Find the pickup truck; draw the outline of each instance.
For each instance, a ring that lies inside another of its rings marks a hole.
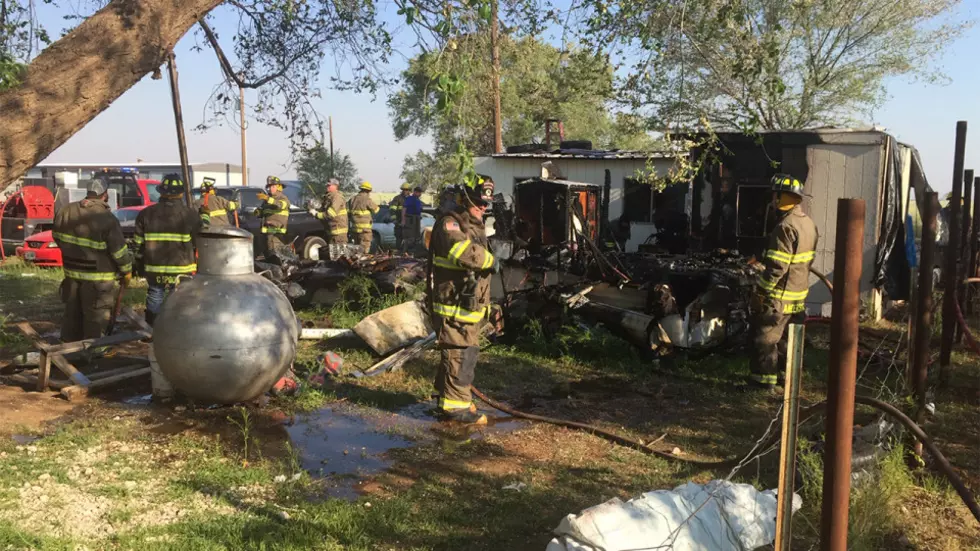
[[[320,260],[319,250],[327,244],[322,222],[311,216],[303,206],[298,204],[301,196],[301,187],[286,184],[284,193],[290,198],[291,206],[285,242],[292,244],[297,254],[307,259]],[[261,220],[251,213],[262,204],[258,196],[264,189],[256,187],[240,187],[215,187],[215,193],[229,200],[235,201],[239,206],[238,214],[240,227],[251,232],[257,239],[261,238]],[[388,221],[388,205],[382,205],[374,218],[372,252],[388,250],[395,247],[394,224]],[[425,213],[422,218],[422,229],[433,226],[435,219],[429,214]],[[194,190],[191,195],[195,201],[200,198],[200,190]]]

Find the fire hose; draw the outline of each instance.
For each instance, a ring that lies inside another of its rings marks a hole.
[[[746,457],[779,441],[781,437],[777,434],[756,444],[750,452],[732,458],[718,461],[703,461],[690,459],[655,449],[643,442],[583,423],[521,412],[488,397],[476,388],[472,387],[473,394],[488,405],[511,416],[584,431],[621,445],[672,461],[676,461],[707,469],[722,469],[735,467]],[[939,469],[954,488],[961,499],[980,524],[980,507],[970,491],[935,444],[918,425],[902,412],[890,404],[870,397],[855,396],[855,402],[874,408],[891,416],[909,430],[924,446],[934,458]],[[827,401],[821,401],[802,410],[799,417],[800,425],[825,408]]]

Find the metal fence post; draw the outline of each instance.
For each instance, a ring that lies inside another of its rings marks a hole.
[[[917,406],[916,423],[922,423],[926,404],[926,387],[932,330],[933,287],[936,240],[939,206],[937,192],[930,192],[925,194],[920,212],[922,223],[921,248],[919,263],[919,270],[916,294],[916,305],[913,338],[911,381]],[[917,442],[915,451],[921,455],[921,444]]]
[[[948,243],[944,253],[943,284],[944,292],[942,316],[942,333],[940,353],[940,381],[945,382],[951,359],[951,353],[955,334],[956,320],[955,312],[958,281],[957,259],[959,250],[960,232],[959,220],[961,212],[959,205],[962,197],[963,172],[967,131],[967,121],[958,121],[956,129],[954,159],[952,195],[949,206],[948,235]]]
[[[821,551],[847,551],[847,541],[853,424],[856,383],[860,303],[860,282],[862,269],[865,214],[865,201],[858,199],[838,199],[838,207],[832,306],[832,321],[830,329],[830,352],[826,428],[826,450],[824,460],[823,498],[821,521]]]

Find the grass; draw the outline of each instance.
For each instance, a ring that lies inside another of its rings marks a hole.
[[[691,480],[703,482],[728,474],[697,469],[611,444],[588,434],[542,424],[524,425],[515,432],[446,436],[423,427],[413,447],[390,450],[391,469],[366,478],[370,489],[350,502],[329,497],[340,480],[311,477],[300,470],[306,451],[286,439],[282,416],[301,423],[304,413],[347,401],[365,418],[388,419],[395,410],[429,400],[439,355],[432,349],[397,372],[370,378],[332,377],[322,389],[304,385],[295,396],[275,398],[270,408],[206,411],[128,410],[109,405],[97,406],[36,442],[33,455],[4,440],[0,447],[0,533],[0,549],[28,549],[251,550],[341,550],[543,549],[563,516],[615,497],[627,499],[652,489],[669,489]],[[686,355],[653,362],[604,329],[565,324],[550,333],[532,323],[505,342],[485,343],[475,384],[487,393],[522,409],[589,423],[647,440],[666,434],[664,449],[679,447],[685,457],[726,458],[741,454],[765,431],[779,404],[757,394],[735,392],[732,384],[749,370],[744,354]],[[958,498],[929,468],[908,461],[908,441],[895,441],[871,479],[852,492],[850,549],[901,549],[906,539],[917,549],[967,549],[980,547],[980,538]],[[980,487],[976,382],[980,377],[980,363],[958,351],[951,386],[937,395],[937,413],[925,427],[975,490]],[[805,504],[794,520],[794,549],[813,549],[818,539],[822,473],[820,446],[823,419],[816,419],[800,429],[799,488]],[[48,515],[64,523],[45,530],[21,516],[23,483],[32,483],[41,471],[82,503],[99,497],[111,504],[94,519],[80,519],[61,505]],[[305,319],[348,328],[368,314],[405,301],[408,297],[379,297],[370,281],[352,280],[343,287],[343,301],[331,307],[299,313]],[[822,400],[827,370],[826,344],[820,330],[808,330],[803,400]],[[734,480],[768,488],[776,484],[776,453],[742,468]],[[301,379],[315,372],[322,344],[303,340],[295,368]],[[378,359],[363,349],[337,349],[347,373],[370,366]],[[72,535],[66,524],[75,521],[113,527],[108,534]],[[870,368],[865,375],[868,388],[881,383],[889,372]],[[175,433],[151,430],[177,421],[190,427]],[[95,469],[94,476],[75,476],[76,465]],[[502,489],[514,481],[527,484],[523,492]],[[867,423],[874,418],[862,409],[856,422]]]

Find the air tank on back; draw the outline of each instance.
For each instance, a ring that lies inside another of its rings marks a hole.
[[[299,330],[295,314],[286,296],[272,283],[254,272],[252,234],[234,227],[206,228],[198,237],[198,272],[193,277],[180,280],[175,290],[164,302],[154,324],[154,351],[161,370],[168,380],[187,396],[212,403],[232,403],[254,399],[266,392],[289,368],[296,354]]]

